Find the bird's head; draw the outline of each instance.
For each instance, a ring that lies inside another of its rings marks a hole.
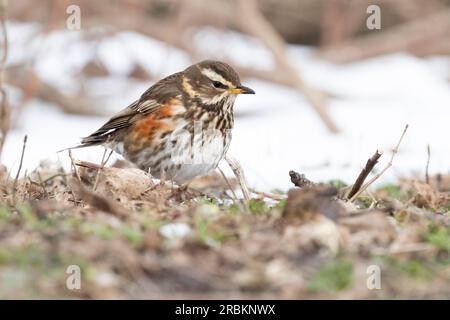
[[[198,98],[203,104],[210,105],[219,104],[225,100],[232,99],[238,94],[254,94],[255,92],[251,89],[242,85],[239,76],[233,68],[227,64],[219,61],[206,60],[188,67],[183,73],[182,82],[183,90],[192,98]]]

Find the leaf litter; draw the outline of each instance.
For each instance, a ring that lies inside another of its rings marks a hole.
[[[450,298],[450,176],[429,177],[429,183],[416,179],[400,179],[398,184],[381,186],[367,194],[363,193],[352,202],[345,199],[346,185],[331,183],[306,183],[300,187],[294,187],[286,194],[254,194],[247,210],[226,191],[229,187],[218,174],[194,181],[188,190],[182,190],[167,181],[163,183],[154,180],[145,172],[119,164],[99,169],[77,166],[77,171],[67,172],[55,163],[42,163],[36,170],[15,181],[3,166],[0,170],[0,298],[184,298],[203,299],[226,298],[337,299],[360,298]],[[66,287],[67,269],[71,264],[81,267],[81,290],[70,290]],[[381,289],[368,289],[368,268],[374,265],[381,269]],[[237,181],[230,181],[234,188]]]

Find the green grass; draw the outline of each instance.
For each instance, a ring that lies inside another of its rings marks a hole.
[[[353,266],[351,262],[346,260],[336,260],[322,267],[315,273],[313,277],[310,281],[308,285],[308,289],[312,291],[339,291],[347,288],[351,286],[353,282],[354,274],[353,270]]]
[[[333,179],[328,182],[328,184],[338,189],[340,189],[344,187],[347,187],[347,184],[343,181],[339,179]]]
[[[252,214],[265,214],[269,212],[270,210],[269,206],[262,200],[250,199],[248,203],[248,205],[249,209]]]
[[[407,196],[407,192],[403,191],[400,186],[392,184],[386,184],[382,186],[378,189],[387,193],[387,195],[393,198],[398,199],[405,199]]]
[[[450,253],[450,228],[440,227],[432,225],[431,225],[428,232],[425,236],[425,240],[430,243],[434,245],[440,249],[444,250]]]

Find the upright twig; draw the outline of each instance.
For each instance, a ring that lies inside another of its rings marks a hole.
[[[46,187],[44,183],[41,175],[39,171],[37,171],[37,175],[39,180],[39,184],[43,190],[45,197],[48,198],[49,196],[48,192],[47,191]]]
[[[78,171],[76,167],[76,162],[73,157],[72,154],[71,149],[68,149],[68,154],[71,161],[71,165],[73,170],[81,186],[82,183],[81,178]]]
[[[373,169],[378,162],[379,159],[383,153],[383,151],[381,150],[376,150],[372,157],[368,159],[366,164],[362,171],[360,173],[352,187],[347,197],[347,199],[352,198],[360,189],[367,177]]]
[[[392,155],[388,164],[384,167],[382,171],[376,175],[370,180],[361,187],[359,191],[354,194],[349,200],[349,203],[353,201],[363,192],[375,181],[379,178],[392,166],[393,162],[395,156],[398,152],[399,147],[407,130],[409,126],[407,125],[406,125],[398,142],[394,149],[392,151]]]
[[[0,59],[0,91],[1,95],[0,112],[0,156],[1,156],[4,143],[6,139],[7,134],[9,130],[10,123],[10,115],[7,98],[7,94],[5,89],[3,85],[4,83],[4,73],[5,65],[8,55],[8,41],[6,25],[5,21],[6,17],[6,12],[7,0],[0,0],[0,27],[3,41],[2,42],[2,53]]]
[[[431,145],[427,144],[427,160],[425,174],[425,179],[427,184],[429,184],[429,167],[430,159],[431,155],[430,146]]]
[[[23,140],[23,144],[22,149],[21,156],[19,164],[19,167],[14,180],[13,187],[13,201],[14,205],[16,203],[15,198],[17,186],[23,164],[24,155],[26,147],[27,139],[27,135],[25,135]]]
[[[100,174],[103,169],[105,165],[109,160],[113,151],[114,150],[110,150],[109,156],[105,158],[107,152],[107,148],[105,147],[101,162],[101,164],[99,169],[97,172],[94,185],[93,187],[93,191],[95,191],[97,187],[99,180]]]

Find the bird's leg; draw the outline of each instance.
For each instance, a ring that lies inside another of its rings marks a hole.
[[[229,165],[235,175],[237,179],[243,194],[244,198],[244,201],[247,205],[247,203],[250,199],[250,194],[246,181],[244,173],[241,166],[240,165],[234,158],[226,154],[225,159]]]

